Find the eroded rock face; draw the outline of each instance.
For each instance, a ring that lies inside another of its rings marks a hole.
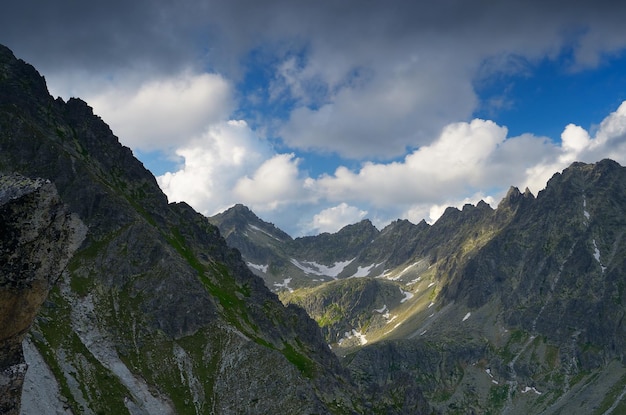
[[[50,289],[85,236],[86,228],[76,216],[70,214],[61,202],[54,185],[48,181],[41,179],[32,180],[16,174],[0,175],[0,414],[18,414],[23,381],[27,366],[23,359],[22,341]]]

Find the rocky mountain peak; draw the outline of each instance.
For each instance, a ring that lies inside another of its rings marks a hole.
[[[500,206],[505,207],[515,205],[518,200],[522,197],[522,194],[518,188],[514,186],[511,186],[504,197],[501,201],[499,205],[500,208]]]
[[[24,102],[26,97],[35,98],[39,104],[46,102],[50,99],[45,80],[36,70],[32,65],[28,64],[22,60],[16,58],[11,50],[0,44],[0,83],[4,83],[0,96],[0,102],[7,104],[16,101]],[[35,107],[30,110],[35,110]]]
[[[363,233],[370,234],[374,234],[379,233],[377,229],[373,224],[370,219],[364,219],[356,223],[347,225],[340,229],[336,234],[338,237],[342,237],[345,235],[350,235]]]

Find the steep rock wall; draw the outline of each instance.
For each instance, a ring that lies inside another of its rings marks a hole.
[[[31,180],[20,175],[0,175],[0,414],[19,414],[22,386],[27,367],[23,356],[22,341],[50,289],[67,264],[73,253],[84,238],[86,228],[76,216],[69,214],[60,200],[54,185],[48,181],[40,179]]]

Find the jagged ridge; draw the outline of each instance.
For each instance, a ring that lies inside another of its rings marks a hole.
[[[626,332],[623,325],[626,248],[623,236],[626,231],[626,169],[609,159],[593,164],[575,163],[554,177],[537,197],[512,187],[495,210],[483,202],[458,209],[448,208],[435,224],[396,221],[379,232],[364,232],[362,240],[371,238],[371,244],[350,245],[343,251],[337,243],[330,262],[349,257],[351,270],[333,277],[370,276],[380,284],[349,280],[329,283],[311,272],[302,274],[283,269],[282,278],[303,278],[300,288],[282,295],[284,300],[300,303],[324,328],[329,342],[337,341],[337,335],[352,330],[359,333],[358,341],[344,342],[337,352],[344,355],[355,377],[374,380],[382,390],[411,385],[405,379],[418,379],[433,404],[444,412],[456,413],[477,412],[534,413],[585,409],[589,413],[602,413],[610,407],[617,411],[625,405],[614,400],[626,396],[626,370],[623,351]],[[304,264],[308,258],[324,258],[325,251],[316,252],[317,241],[321,248],[339,234],[308,237],[306,254],[289,246],[280,248]],[[380,295],[384,290],[380,283],[393,283],[407,294],[404,303],[393,305],[393,301]],[[271,272],[263,272],[266,281],[272,283]],[[387,321],[381,321],[379,309],[387,313]],[[356,269],[369,269],[367,273],[357,274]]]

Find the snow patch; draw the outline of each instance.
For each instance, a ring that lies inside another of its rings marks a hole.
[[[371,264],[371,265],[363,267],[362,266],[358,266],[357,272],[350,277],[351,278],[357,278],[364,277],[368,276],[371,270],[382,264]]]
[[[408,291],[405,291],[400,288],[401,293],[405,296],[404,297],[401,301],[401,303],[405,303],[404,302],[409,300],[409,299],[413,298],[414,294]]]
[[[360,344],[363,345],[367,344],[367,340],[365,335],[353,328],[351,332],[346,332],[344,333],[344,337],[338,341],[339,346],[340,345],[346,340],[353,339],[351,338],[356,337],[358,339]]]
[[[269,265],[259,265],[248,262],[245,264],[250,268],[255,269],[264,273],[268,273],[267,272]]]
[[[283,283],[274,283],[273,285],[278,288],[282,288],[286,289],[290,292],[293,292],[293,290],[290,286],[289,288],[289,283],[291,282],[292,278],[285,278],[283,281]]]
[[[256,231],[262,232],[264,234],[278,241],[282,241],[280,239],[266,231],[255,226],[251,224],[247,225],[252,229]]]
[[[466,321],[471,315],[471,312],[469,312],[463,317],[462,321]]]
[[[387,309],[386,303],[381,309],[376,309],[373,311],[379,312],[377,313],[383,314]]]
[[[586,208],[587,205],[585,196],[583,194],[583,213],[587,221],[590,219],[590,215]]]
[[[603,273],[605,271],[606,267],[602,265],[602,264],[600,260],[600,252],[597,246],[596,240],[594,239],[591,241],[593,242],[594,252],[594,257],[600,265]]]
[[[348,265],[357,258],[346,261],[336,262],[331,267],[321,264],[319,264],[314,261],[305,261],[301,262],[291,257],[290,262],[298,268],[302,270],[306,274],[311,274],[321,276],[328,276],[337,279],[337,277],[345,268]]]
[[[435,285],[435,282],[431,282],[427,287],[428,288],[433,287],[431,286]]]
[[[388,309],[386,304],[380,309],[375,309],[374,311],[380,313],[378,314],[382,314],[382,317],[386,319],[388,322],[387,324],[395,319],[398,316],[393,316],[393,318],[391,318],[389,309]]]
[[[431,308],[435,303],[434,302],[430,302],[430,303],[427,308]]]
[[[388,278],[390,280],[397,280],[400,278],[414,267],[420,264],[423,260],[420,260],[407,266],[394,277]],[[416,280],[419,280],[419,276],[418,279]]]
[[[412,285],[420,281],[421,279],[421,277],[417,277],[417,278],[407,283],[407,285]]]
[[[538,391],[535,387],[532,387],[526,386],[521,392],[525,394],[531,391],[538,395],[541,395],[542,393]]]
[[[594,255],[594,257],[599,264],[600,262],[600,252],[597,246],[596,240],[594,239],[593,239]]]

